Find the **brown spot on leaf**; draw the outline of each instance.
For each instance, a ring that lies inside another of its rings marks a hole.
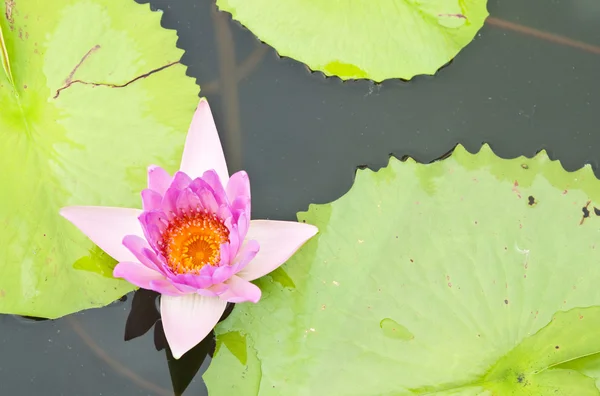
[[[528,205],[531,206],[535,206],[537,203],[536,199],[532,196],[530,195],[528,198]]]
[[[557,346],[555,346],[555,349],[559,349],[560,348],[557,344]]]
[[[580,222],[580,226],[581,225],[584,223],[585,219],[590,217],[590,212],[588,208],[591,202],[592,201],[587,201],[586,205],[582,208],[583,216]]]
[[[507,299],[506,300],[505,298],[504,302],[507,306],[509,302]]]
[[[595,206],[594,208],[594,212],[596,216],[600,216],[600,209],[596,208]]]
[[[11,30],[15,29],[14,28],[14,20],[13,13],[15,5],[15,4],[14,0],[5,0],[5,14],[6,18],[11,26],[10,27]]]
[[[519,184],[517,180],[515,180],[513,186],[512,191],[516,193],[519,199],[520,197],[521,199],[521,194],[518,188]]]
[[[529,169],[528,165],[524,163],[520,165],[522,166],[521,167],[524,169]]]
[[[450,14],[452,13],[441,13],[437,15],[440,17],[452,17],[460,19],[467,19],[465,15],[458,13]]]

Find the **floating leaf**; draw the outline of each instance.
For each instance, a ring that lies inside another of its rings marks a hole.
[[[441,67],[455,57],[457,53],[471,41],[482,26],[488,14],[485,0],[434,0],[424,1],[404,0],[375,2],[366,0],[325,1],[301,0],[282,1],[272,0],[217,0],[218,7],[246,26],[262,40],[272,46],[283,56],[288,56],[307,64],[311,69],[321,71],[328,76],[334,75],[344,79],[371,79],[377,81],[392,78],[409,79],[418,74],[433,74]]]
[[[534,158],[500,159],[486,145],[474,156],[459,145],[449,158],[426,165],[391,158],[389,166],[378,171],[359,170],[352,190],[338,200],[328,205],[314,205],[298,218],[319,227],[319,234],[282,267],[296,288],[285,287],[267,277],[258,282],[264,294],[260,304],[240,304],[230,318],[216,328],[217,337],[238,332],[244,337],[248,359],[244,365],[229,348],[219,348],[205,378],[212,396],[235,394],[241,396],[296,395],[315,394],[348,396],[447,395],[599,395],[593,381],[600,376],[598,359],[585,356],[599,353],[600,299],[600,217],[591,209],[600,205],[600,184],[588,166],[571,174],[542,152]]]
[[[197,102],[197,86],[185,74],[185,67],[178,62],[183,52],[175,47],[176,33],[160,28],[160,14],[132,1],[90,0],[23,1],[0,1],[0,25],[2,32],[2,61],[4,72],[0,71],[0,160],[2,193],[0,197],[0,247],[0,312],[54,318],[83,309],[105,305],[133,289],[126,281],[111,279],[113,260],[98,251],[90,241],[67,221],[58,215],[59,208],[68,205],[98,205],[136,207],[140,205],[139,191],[145,186],[145,171],[148,164],[157,163],[174,171],[180,157],[187,128]]]

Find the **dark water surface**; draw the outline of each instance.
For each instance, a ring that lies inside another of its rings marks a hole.
[[[458,142],[475,152],[486,141],[501,157],[531,156],[544,147],[570,171],[590,162],[599,176],[600,148],[600,4],[597,0],[491,1],[488,7],[492,16],[473,43],[435,77],[419,77],[409,82],[387,81],[379,85],[363,81],[342,83],[339,79],[325,77],[288,58],[282,59],[226,14],[216,14],[211,0],[154,0],[153,7],[164,10],[163,25],[179,32],[178,46],[186,50],[183,60],[202,88],[202,94],[209,98],[231,168],[245,168],[252,177],[253,213],[255,218],[294,219],[296,211],[305,210],[310,202],[324,203],[335,199],[349,190],[358,164],[376,169],[386,164],[389,154],[408,155],[426,163],[450,151]],[[0,316],[0,395],[88,396],[173,395],[164,351],[156,352],[151,332],[130,342],[123,342],[123,332],[132,297],[128,300],[54,321],[39,322],[11,316]],[[206,395],[199,374],[184,395]]]

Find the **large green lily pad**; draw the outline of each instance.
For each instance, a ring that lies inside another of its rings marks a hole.
[[[283,56],[288,56],[306,64],[313,70],[321,71],[328,76],[334,75],[344,79],[371,79],[377,81],[392,78],[409,79],[418,74],[433,74],[441,67],[455,57],[457,53],[471,41],[482,26],[487,15],[486,0],[387,0],[383,1],[357,0],[330,1],[298,0],[280,1],[276,0],[217,0],[218,7],[246,26],[263,41],[271,45]]]
[[[600,184],[588,166],[571,174],[542,152],[534,158],[500,159],[486,145],[474,156],[459,145],[449,158],[426,165],[391,158],[389,165],[377,172],[358,170],[354,186],[347,194],[329,205],[313,205],[298,218],[319,227],[319,233],[279,270],[259,282],[264,298],[257,304],[239,304],[227,321],[217,327],[218,352],[205,376],[211,396],[326,395],[353,396],[444,395],[600,395],[594,383],[600,372],[600,209]]]
[[[174,170],[182,150],[187,128],[197,102],[197,86],[185,74],[185,67],[178,62],[183,52],[175,47],[176,33],[160,28],[160,14],[132,1],[94,0],[8,0],[0,2],[0,26],[2,30],[2,69],[0,73],[0,183],[2,190],[0,197],[0,312],[53,318],[86,308],[103,306],[134,288],[125,281],[112,279],[113,260],[97,248],[73,226],[58,215],[59,208],[68,205],[99,205],[140,207],[139,193],[145,184],[145,168],[154,162]]]

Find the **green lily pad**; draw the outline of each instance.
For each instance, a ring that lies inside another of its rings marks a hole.
[[[274,47],[280,55],[291,57],[328,76],[334,75],[344,79],[371,79],[378,82],[391,78],[409,79],[416,75],[425,74],[431,75],[450,60],[473,39],[488,15],[485,0],[431,0],[423,1],[407,0],[385,1],[354,0],[336,1],[293,0],[284,1],[270,0],[217,0],[218,9],[231,13],[233,17],[247,27],[263,41]]]
[[[543,152],[532,158],[500,159],[486,145],[475,155],[458,146],[449,158],[426,165],[392,158],[388,166],[376,172],[361,169],[350,192],[328,205],[313,205],[298,218],[319,227],[319,234],[310,241],[273,276],[259,280],[264,298],[257,304],[238,304],[230,317],[216,328],[218,351],[205,377],[211,396],[235,394],[241,396],[296,395],[385,396],[418,395],[600,395],[594,383],[599,376],[600,325],[600,210],[600,183],[588,166],[570,174]],[[246,343],[228,344],[227,336],[238,332]],[[274,280],[283,276],[291,280],[286,286]],[[242,361],[240,348],[245,348],[246,362]]]
[[[185,67],[178,62],[183,52],[175,47],[176,33],[160,28],[161,13],[151,12],[148,5],[139,5],[132,1],[94,0],[57,0],[49,2],[8,0],[0,2],[1,54],[3,67],[0,71],[0,183],[2,190],[0,197],[0,312],[41,317],[54,318],[83,309],[105,305],[134,289],[128,282],[111,278],[113,260],[97,248],[70,223],[58,215],[59,208],[70,205],[140,206],[139,192],[145,185],[147,165],[157,163],[175,171],[182,150],[186,132],[197,101],[197,87],[192,79],[185,76]]]

